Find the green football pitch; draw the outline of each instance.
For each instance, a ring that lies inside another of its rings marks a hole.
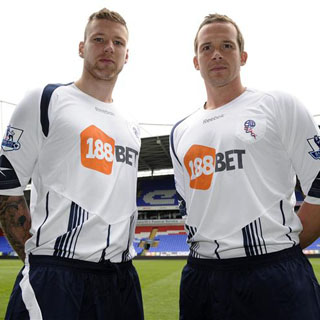
[[[142,290],[145,314],[145,320],[174,320],[178,319],[178,302],[179,284],[181,271],[186,261],[184,260],[135,260],[134,263],[139,274]],[[22,265],[19,260],[8,260],[0,259],[0,319],[4,319],[5,310],[16,276]],[[320,282],[320,258],[310,258],[312,264],[319,282]]]

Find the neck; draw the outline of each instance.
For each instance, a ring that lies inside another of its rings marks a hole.
[[[207,102],[205,106],[205,109],[215,109],[220,107],[228,103],[236,98],[242,94],[246,89],[241,83],[240,80],[238,83],[234,84],[230,83],[226,85],[218,87],[210,86],[210,84],[206,84],[207,98]]]
[[[85,76],[83,73],[81,77],[77,82],[76,80],[75,84],[80,90],[89,95],[101,101],[106,103],[110,103],[114,100],[112,98],[112,94],[116,81],[116,79],[110,80],[111,81],[98,79],[91,76],[92,77]]]

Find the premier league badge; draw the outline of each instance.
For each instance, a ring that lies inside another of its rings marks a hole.
[[[245,121],[244,125],[244,129],[246,133],[250,133],[252,137],[256,138],[257,135],[254,133],[253,129],[256,125],[255,121],[253,120],[249,120]]]
[[[315,135],[313,138],[307,139],[307,140],[309,144],[312,149],[313,150],[308,153],[315,159],[318,160],[320,160],[320,136]]]
[[[12,151],[19,150],[21,146],[20,142],[19,141],[22,135],[23,131],[23,130],[16,128],[10,126],[10,124],[7,128],[5,135],[2,142],[2,149],[5,151]]]

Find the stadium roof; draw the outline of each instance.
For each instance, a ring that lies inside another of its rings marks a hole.
[[[160,136],[146,137],[141,139],[142,144],[139,159],[139,164],[138,171],[150,171],[153,173],[155,170],[172,169],[172,163],[170,155],[169,146],[169,135],[162,135]]]
[[[166,169],[172,169],[172,164],[169,149],[169,135],[164,135],[162,136],[158,136],[143,138],[141,139],[142,143],[141,148],[139,159],[139,164],[138,171],[152,171]]]

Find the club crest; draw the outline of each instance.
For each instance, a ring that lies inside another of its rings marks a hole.
[[[256,125],[255,121],[253,120],[249,120],[245,121],[244,125],[244,129],[246,133],[250,133],[252,137],[254,137],[255,140],[257,136],[256,134],[255,134],[253,130]]]

